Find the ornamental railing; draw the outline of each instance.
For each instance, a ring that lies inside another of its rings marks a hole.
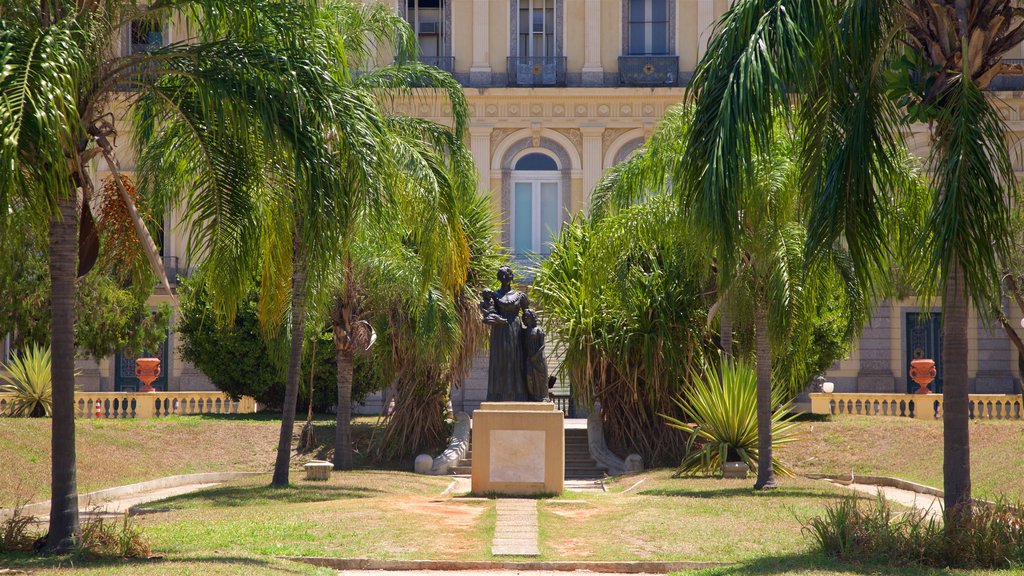
[[[507,70],[508,76],[508,85],[513,86],[565,86],[566,57],[509,57]]]
[[[673,86],[678,84],[679,78],[678,56],[664,55],[630,55],[626,56],[620,56],[618,65],[621,84],[628,86]]]
[[[942,418],[944,413],[944,394],[830,393],[811,393],[811,413],[839,416],[900,417],[932,420]],[[1024,399],[1021,395],[1011,394],[969,394],[969,414],[971,419],[1014,420],[1024,419]]]
[[[218,414],[234,414],[255,413],[257,404],[253,398],[244,396],[236,400],[221,392],[163,392],[143,393],[121,392],[75,392],[75,418],[131,419],[156,418],[177,415]],[[6,416],[13,401],[14,395],[0,395],[0,416]]]
[[[455,68],[454,65],[454,57],[442,56],[421,56],[418,57],[421,63],[439,68],[451,74],[454,73]]]

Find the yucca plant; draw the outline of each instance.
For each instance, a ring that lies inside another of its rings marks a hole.
[[[8,408],[8,415],[23,417],[50,417],[52,404],[51,357],[50,348],[39,345],[29,345],[3,367],[8,374],[0,373],[0,392],[15,395]]]
[[[744,362],[723,360],[719,368],[706,367],[701,373],[694,371],[691,378],[691,386],[684,395],[676,396],[674,400],[688,418],[695,422],[694,426],[670,416],[663,415],[668,425],[690,435],[685,454],[676,474],[713,474],[720,470],[725,462],[736,460],[746,463],[752,472],[757,470],[758,456],[757,395],[757,375],[753,367]],[[778,392],[772,404],[778,407],[772,412],[771,421],[773,446],[790,443],[798,438],[797,423],[778,402]],[[773,457],[772,466],[777,475],[792,476],[793,472]]]

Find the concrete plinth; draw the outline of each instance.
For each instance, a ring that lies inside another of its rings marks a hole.
[[[474,493],[532,494],[561,493],[564,487],[564,443],[563,414],[554,404],[545,402],[485,402],[472,415],[472,489]]]

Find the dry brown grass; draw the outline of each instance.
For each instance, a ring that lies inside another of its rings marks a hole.
[[[936,487],[942,488],[943,443],[941,422],[898,418],[841,417],[831,421],[802,423],[801,428],[806,434],[796,443],[781,447],[777,453],[778,457],[802,473],[866,474],[898,477]],[[1006,497],[1012,499],[1024,498],[1024,421],[984,421],[976,420],[971,423],[970,431],[973,489],[976,496],[986,498]]]
[[[225,471],[266,471],[271,469],[275,458],[279,421],[275,415],[253,415],[244,418],[234,417],[195,416],[145,420],[78,420],[76,428],[78,483],[80,493],[177,474]],[[44,500],[48,498],[50,478],[50,419],[0,418],[0,490],[0,508],[10,506],[17,502]],[[327,421],[316,422],[320,441],[333,440],[333,424],[326,433]],[[326,451],[293,458],[293,465],[297,466],[314,457],[330,456]],[[296,436],[304,422],[296,422]]]

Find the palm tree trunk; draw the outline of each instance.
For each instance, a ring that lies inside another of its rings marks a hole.
[[[771,396],[771,383],[772,355],[768,333],[768,324],[767,313],[763,306],[758,306],[756,313],[756,358],[757,392],[758,460],[758,467],[757,478],[754,488],[758,490],[772,489],[777,487],[773,466],[771,417],[772,413]]]
[[[733,326],[730,308],[727,301],[723,300],[720,309],[720,347],[727,358],[732,358],[733,338]]]
[[[354,360],[354,354],[351,346],[337,346],[337,386],[338,400],[334,459],[334,470],[350,470],[353,466],[353,458],[351,428],[352,391]],[[335,326],[335,332],[339,331],[340,327]]]
[[[51,505],[46,549],[61,552],[74,548],[80,532],[76,472],[76,455],[74,409],[74,388],[75,350],[74,327],[74,293],[77,265],[79,213],[79,200],[77,194],[58,200],[59,217],[51,219],[49,230],[49,269],[51,281],[51,364],[52,386],[51,485]]]
[[[302,346],[304,337],[304,327],[306,311],[306,274],[305,265],[299,254],[299,240],[296,236],[293,246],[293,263],[291,321],[291,343],[284,401],[282,411],[282,418],[277,455],[272,483],[273,486],[287,486],[289,482],[289,468],[299,383],[301,372]]]
[[[957,517],[971,514],[971,490],[969,437],[968,372],[968,299],[963,272],[958,257],[954,254],[951,261],[943,296],[943,380],[944,412],[943,416],[944,450],[944,501],[947,518],[947,526],[952,526]]]

